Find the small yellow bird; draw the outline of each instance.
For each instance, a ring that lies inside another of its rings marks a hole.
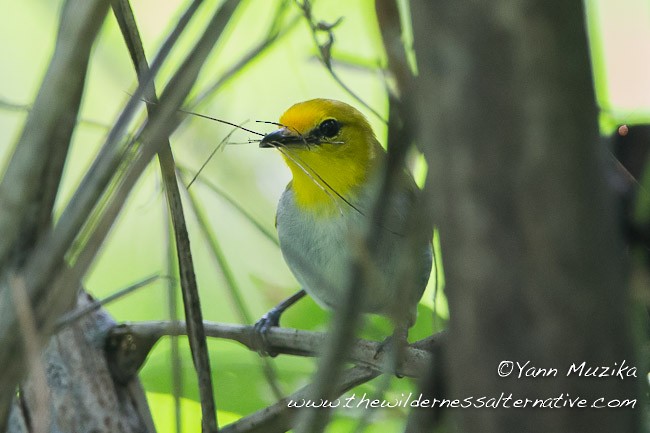
[[[280,118],[279,129],[263,137],[259,147],[279,149],[292,174],[292,179],[280,199],[277,210],[276,221],[281,251],[288,266],[304,290],[291,297],[265,315],[255,326],[262,331],[278,325],[280,313],[307,293],[320,305],[327,308],[336,308],[349,285],[351,264],[359,254],[361,240],[370,227],[370,218],[380,190],[386,153],[377,140],[368,121],[358,110],[343,102],[326,99],[313,99],[293,105]],[[397,245],[417,187],[410,176],[405,171],[407,190],[399,192],[388,206],[386,222],[380,229],[379,254],[371,269],[375,274],[361,309],[362,312],[380,314],[392,319],[405,321],[396,316],[407,307],[409,328],[414,323],[417,305],[429,278],[432,265],[431,241],[424,242],[418,262],[414,267],[421,282],[417,290],[409,296],[402,293],[400,289],[404,282],[399,280]]]

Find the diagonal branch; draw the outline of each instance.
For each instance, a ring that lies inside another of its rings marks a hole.
[[[255,60],[260,58],[263,54],[291,30],[295,27],[299,20],[299,16],[294,18],[288,23],[282,27],[282,21],[289,0],[283,0],[279,4],[273,17],[265,38],[245,54],[234,64],[228,69],[215,81],[205,89],[198,94],[188,105],[191,109],[197,106],[209,97],[214,95],[220,88],[242,70]]]
[[[102,0],[88,1],[69,0],[64,5],[55,51],[32,109],[0,186],[0,264],[0,268],[5,274],[11,266],[22,265],[23,260],[32,250],[37,240],[50,226],[50,219],[63,165],[77,117],[92,45],[100,28],[107,10],[108,3]],[[15,394],[15,387],[21,376],[25,373],[24,350],[21,346],[18,319],[9,292],[6,273],[0,281],[0,339],[3,343],[3,349],[0,353],[0,368],[3,373],[0,377],[0,430],[4,430],[10,403]],[[26,292],[32,300],[32,293]]]
[[[318,57],[321,62],[330,75],[341,88],[353,98],[361,104],[380,120],[384,123],[389,123],[379,112],[374,109],[343,81],[334,70],[332,64],[332,48],[335,38],[332,30],[342,21],[343,16],[333,23],[316,22],[312,12],[312,5],[310,0],[296,0],[296,4],[301,10],[311,30],[314,43],[318,49]],[[327,42],[321,43],[318,36],[321,32],[327,34]]]
[[[180,279],[186,317],[188,321],[188,331],[190,346],[198,379],[202,411],[202,431],[217,431],[216,408],[214,400],[210,363],[205,334],[202,324],[203,320],[190,245],[181,199],[176,176],[175,164],[168,137],[164,138],[158,153],[162,176],[173,224],[178,258]],[[114,0],[113,5],[114,11],[130,53],[140,82],[148,75],[149,69],[139,32],[128,0]],[[156,90],[152,81],[145,90],[146,100],[153,102],[146,105],[149,115],[153,114],[157,100]],[[236,2],[230,2],[233,10]]]
[[[0,263],[4,263],[9,254],[13,253],[13,262],[20,254],[19,263],[32,247],[37,237],[49,228],[52,210],[73,130],[76,125],[91,48],[107,10],[106,1],[83,2],[67,1],[63,9],[55,51],[39,92],[34,103],[0,187],[0,233],[3,240],[0,244]]]

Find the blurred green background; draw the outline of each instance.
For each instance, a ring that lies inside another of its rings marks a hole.
[[[255,121],[274,121],[294,102],[317,97],[340,99],[359,107],[369,118],[381,142],[385,139],[385,124],[346,93],[319,63],[310,30],[294,3],[289,0],[281,38],[192,110],[240,124],[264,133],[275,127]],[[586,0],[597,99],[601,109],[602,133],[611,133],[617,124],[650,122],[650,3],[646,0]],[[25,0],[0,4],[0,159],[5,165],[53,52],[61,0]],[[152,274],[173,275],[168,265],[169,228],[158,168],[155,164],[148,169],[131,196],[85,282],[87,290],[100,299]],[[299,288],[281,258],[280,250],[236,209],[202,182],[192,185],[241,293],[243,301],[254,319]],[[94,50],[84,97],[81,122],[75,133],[71,157],[67,162],[59,210],[76,186],[136,84],[133,69],[114,18],[110,13]],[[335,29],[334,68],[346,84],[383,117],[387,111],[385,57],[372,0],[329,0],[314,2],[316,19],[331,22],[344,18]],[[273,232],[275,205],[290,176],[277,153],[246,142],[252,135],[236,131],[210,162],[200,176],[229,195],[268,231]],[[232,342],[209,341],[220,424],[225,424],[275,401],[271,389],[264,380],[258,355]],[[214,83],[252,47],[264,39],[280,0],[243,0],[202,73],[194,96]],[[205,320],[232,323],[243,323],[221,271],[193,214],[187,214]],[[179,166],[194,174],[232,128],[190,115],[172,137],[172,147]],[[169,340],[163,340],[155,347],[141,373],[159,432],[175,431]],[[173,0],[134,0],[132,4],[150,61],[189,1]],[[117,321],[169,319],[169,299],[165,280],[160,280],[107,306]],[[186,341],[181,339],[184,431],[198,431],[200,420],[194,374]],[[285,394],[307,384],[315,365],[312,359],[283,356],[273,359]],[[157,79],[160,89],[202,29],[218,2],[206,0]],[[302,329],[325,330],[328,314],[307,299],[285,314],[282,325]],[[410,334],[411,340],[422,338],[443,327],[447,314],[443,298],[437,304],[437,320],[432,319],[432,290],[430,286],[422,301],[418,323]],[[383,424],[368,431],[398,431],[406,412],[388,408],[373,414]],[[363,332],[366,337],[381,340],[390,331],[387,322],[372,317]],[[350,431],[360,413],[341,411],[329,431]],[[394,379],[387,398],[414,390],[412,381]],[[371,382],[354,392],[372,392],[375,385]]]

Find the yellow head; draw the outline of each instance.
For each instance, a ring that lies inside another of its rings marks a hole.
[[[306,210],[317,212],[326,212],[328,208],[337,210],[339,205],[333,201],[339,195],[349,199],[367,182],[371,173],[378,165],[384,152],[377,140],[366,118],[357,110],[351,106],[340,101],[325,99],[314,99],[293,105],[280,118],[281,128],[263,137],[259,147],[274,147],[279,149],[292,172],[293,178],[291,186],[294,190],[297,204]]]

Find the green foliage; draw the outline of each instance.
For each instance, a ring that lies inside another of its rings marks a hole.
[[[274,402],[272,393],[262,374],[260,356],[235,343],[220,341],[209,341],[210,356],[213,370],[214,387],[218,409],[242,416],[264,407]],[[151,353],[140,376],[147,390],[162,394],[172,394],[172,378],[169,340],[164,338]],[[313,361],[294,357],[283,357],[276,363],[278,376],[287,390],[304,385],[306,379],[313,370]],[[198,401],[196,378],[186,339],[181,339],[182,397]]]
[[[147,399],[151,409],[157,433],[172,433],[176,431],[175,412],[175,405],[173,397],[169,394],[163,394],[152,392],[147,392]],[[181,397],[180,406],[182,414],[181,419],[181,430],[187,432],[197,432],[201,430],[201,408],[199,403],[193,400],[189,400]],[[219,422],[225,425],[237,420],[239,416],[222,410],[218,410],[217,414]]]

